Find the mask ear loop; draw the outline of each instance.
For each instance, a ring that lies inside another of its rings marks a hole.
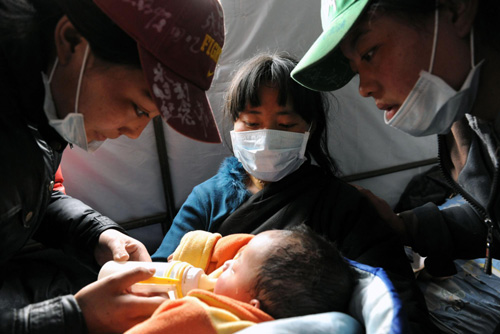
[[[435,17],[435,21],[434,34],[432,51],[430,64],[429,69],[429,73],[432,73],[434,63],[435,55],[435,51],[437,46],[438,30],[439,16],[438,1],[436,1]],[[471,68],[474,68],[475,64],[474,43],[474,27],[471,27],[470,39],[471,61]]]
[[[470,40],[471,58],[471,68],[474,68],[475,66],[475,60],[474,43],[474,27],[471,27]]]
[[[437,2],[436,0],[435,17],[435,24],[434,31],[433,44],[431,57],[429,69],[429,73],[432,73],[435,58],[435,54],[437,45],[438,34],[439,16],[438,0]]]
[[[309,129],[306,131],[310,133],[313,125],[313,122],[311,122]]]
[[[310,131],[312,128],[313,122],[311,122],[309,129],[304,133],[304,137],[303,140],[299,154],[300,158],[302,158],[304,157],[307,146],[308,141],[310,136]]]
[[[55,70],[58,64],[58,58],[56,55],[56,58],[50,73],[48,79],[48,83],[51,83],[53,76],[55,72]]]
[[[75,107],[74,112],[77,113],[78,113],[78,108],[80,92],[83,75],[85,68],[89,51],[89,45],[87,44],[84,55],[77,85],[77,88],[75,100]]]

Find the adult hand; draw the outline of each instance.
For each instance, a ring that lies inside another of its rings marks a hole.
[[[117,230],[111,229],[106,230],[100,235],[99,240],[94,252],[94,255],[99,265],[102,265],[111,260],[118,261],[126,261],[130,260],[137,261],[144,261],[151,262],[151,258],[145,246],[141,242],[122,233]]]
[[[405,225],[401,217],[394,213],[394,212],[390,206],[386,201],[372,193],[371,191],[362,187],[358,185],[352,185],[357,188],[364,197],[368,198],[375,208],[382,220],[388,223],[391,228],[401,237],[402,241],[406,241],[407,238]]]
[[[77,302],[81,309],[85,319],[89,333],[122,333],[137,324],[149,318],[159,305],[165,301],[165,298],[157,296],[149,297],[136,295],[128,293],[130,286],[137,282],[150,278],[154,273],[154,269],[149,270],[141,267],[132,269],[132,270],[111,275],[86,286],[79,291],[75,296]]]

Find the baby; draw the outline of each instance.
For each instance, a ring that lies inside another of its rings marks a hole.
[[[127,334],[138,333],[144,334],[161,332],[172,333],[177,330],[183,333],[200,333],[204,332],[217,333],[224,329],[224,333],[232,333],[259,322],[282,318],[333,311],[345,312],[356,282],[356,273],[340,254],[334,245],[315,233],[304,224],[289,230],[272,230],[263,232],[251,238],[232,260],[226,262],[215,286],[214,293],[201,290],[194,290],[188,293],[186,297],[176,300],[168,300],[156,310],[151,318],[129,330]]]

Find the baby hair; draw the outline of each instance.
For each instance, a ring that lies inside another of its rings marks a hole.
[[[347,309],[356,281],[357,274],[341,255],[335,245],[313,231],[305,223],[288,230],[279,231],[283,234],[282,240],[264,262],[259,272],[254,290],[256,297],[260,302],[261,309],[277,319],[326,312],[336,311],[343,312]]]

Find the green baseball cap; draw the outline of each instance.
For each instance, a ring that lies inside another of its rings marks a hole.
[[[314,43],[300,61],[291,74],[292,78],[299,83],[307,88],[319,91],[330,91],[338,89],[347,84],[352,78],[354,74],[350,67],[348,62],[341,52],[338,46],[341,41],[356,21],[363,11],[370,0],[322,0],[321,9],[321,17],[323,32]]]

